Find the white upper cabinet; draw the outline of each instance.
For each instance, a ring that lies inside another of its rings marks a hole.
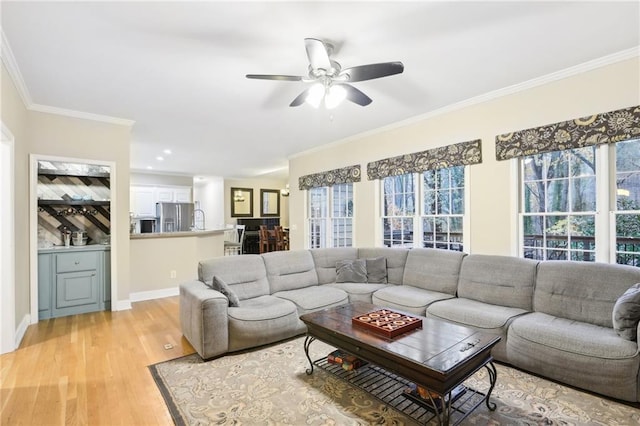
[[[170,186],[157,186],[137,185],[130,187],[130,207],[135,216],[156,216],[156,202],[192,202],[192,187]]]

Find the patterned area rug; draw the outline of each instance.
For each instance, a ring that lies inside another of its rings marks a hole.
[[[312,375],[304,373],[309,365],[303,350],[303,337],[270,346],[231,355],[205,362],[196,354],[157,364],[149,367],[177,425],[413,425],[414,420],[365,392],[316,367]],[[497,410],[491,411],[482,403],[462,424],[470,425],[640,425],[640,409],[592,395],[545,380],[502,365],[497,365],[498,379],[491,400],[497,404]],[[482,369],[464,384],[484,392],[488,387],[487,370]],[[313,359],[322,358],[334,349],[318,340],[311,344],[310,353]],[[434,419],[428,424],[438,424]]]

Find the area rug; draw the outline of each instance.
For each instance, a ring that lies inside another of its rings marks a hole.
[[[317,367],[311,376],[305,373],[309,365],[304,353],[302,337],[254,350],[229,355],[205,362],[196,354],[191,355],[153,365],[149,368],[166,402],[176,425],[412,425],[417,423],[409,417],[343,380]],[[640,425],[640,410],[636,408],[574,389],[498,364],[498,380],[491,399],[498,405],[496,411],[491,411],[483,404],[461,423],[469,425]],[[488,388],[487,370],[483,369],[465,382],[467,386],[483,391]],[[309,349],[313,360],[331,353],[334,348],[316,340]],[[438,424],[434,419],[428,424]]]

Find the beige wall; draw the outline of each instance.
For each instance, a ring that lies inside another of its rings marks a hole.
[[[130,126],[76,118],[53,114],[30,111],[28,115],[28,126],[27,137],[30,154],[114,162],[116,167],[115,180],[111,182],[112,202],[115,201],[116,211],[111,211],[111,223],[112,263],[117,262],[117,276],[112,276],[112,283],[115,279],[118,291],[117,301],[129,300],[129,292],[129,163]]]
[[[15,195],[14,215],[15,219],[15,288],[15,323],[17,327],[30,312],[29,259],[29,242],[27,238],[19,237],[29,235],[29,215],[24,213],[29,211],[28,188],[28,176],[29,172],[28,157],[29,149],[26,135],[27,129],[27,117],[28,113],[3,63],[1,74],[0,113],[2,121],[12,133],[15,140],[14,151],[15,161],[14,165]]]
[[[516,201],[514,175],[515,161],[496,161],[495,156],[495,135],[640,104],[640,59],[636,58],[586,72],[488,101],[361,137],[296,156],[290,160],[290,182],[296,182],[300,176],[361,163],[363,181],[355,185],[355,240],[357,246],[372,246],[381,244],[379,237],[379,181],[367,181],[366,163],[389,157],[480,138],[482,142],[483,163],[470,166],[467,182],[470,200],[467,210],[470,217],[470,241],[466,242],[466,252],[507,255],[516,253],[516,228],[517,216],[514,211]],[[292,248],[304,248],[305,200],[303,192],[292,185],[289,210]]]
[[[231,218],[231,209],[230,200],[231,194],[230,187],[253,188],[253,218],[260,218],[260,189],[268,189],[279,190],[284,188],[289,181],[274,179],[225,179],[224,184],[224,215],[226,224],[236,224],[237,218]],[[280,224],[283,226],[289,226],[289,197],[284,197],[280,196]]]
[[[224,255],[224,232],[218,234],[199,236],[131,239],[130,243],[131,265],[131,294],[147,292],[155,292],[159,290],[176,289],[180,283],[190,280],[197,279],[198,261]],[[171,271],[175,271],[175,277],[171,276]]]

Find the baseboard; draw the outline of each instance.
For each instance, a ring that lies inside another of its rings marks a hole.
[[[175,296],[179,295],[179,287],[173,287],[171,288],[167,288],[165,289],[148,291],[132,293],[130,295],[131,302],[136,302],[156,299]]]
[[[131,301],[127,299],[128,300],[121,300],[116,303],[115,308],[114,310],[112,306],[112,310],[119,311],[125,310],[129,310],[132,308],[131,303]]]
[[[28,327],[30,324],[31,319],[29,314],[26,314],[18,326],[16,330],[15,337],[15,349],[19,348],[19,347]]]

